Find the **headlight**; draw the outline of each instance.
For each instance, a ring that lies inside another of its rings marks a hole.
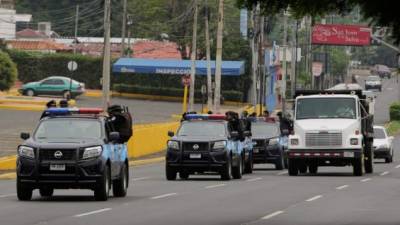
[[[179,143],[176,141],[168,141],[168,145],[167,143],[169,149],[178,150],[179,150]]]
[[[102,147],[100,146],[95,146],[97,147],[93,147],[85,148],[84,153],[82,157],[82,159],[87,159],[97,157],[101,155],[102,153]]]
[[[33,158],[35,157],[34,153],[34,149],[30,147],[24,146],[20,146],[18,150],[19,157],[20,156],[30,158],[34,159]]]
[[[271,138],[273,139],[269,139],[269,145],[274,145],[278,144],[279,140],[279,138]]]
[[[358,145],[358,143],[359,143],[357,138],[351,138],[350,140],[350,144],[353,145]]]
[[[290,144],[293,145],[299,145],[299,139],[290,139]]]
[[[218,141],[214,143],[213,148],[214,150],[221,149],[225,149],[227,143],[225,142],[227,141]]]

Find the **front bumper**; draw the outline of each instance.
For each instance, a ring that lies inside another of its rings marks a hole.
[[[101,179],[103,171],[105,167],[105,162],[100,158],[88,160],[76,161],[43,161],[28,159],[19,157],[17,161],[17,175],[20,182],[25,184],[34,189],[44,187],[59,189],[92,189],[96,188],[98,180]],[[50,164],[61,164],[65,165],[65,171],[50,171]]]
[[[381,159],[385,159],[391,156],[391,154],[390,149],[386,148],[374,148],[374,158]]]
[[[253,152],[253,159],[254,163],[275,163],[276,160],[282,155],[281,150],[281,148],[277,145],[273,146],[261,147],[254,147]]]
[[[291,160],[300,161],[307,163],[313,164],[317,164],[319,166],[342,166],[351,165],[355,159],[360,159],[362,156],[362,150],[360,149],[301,149],[295,149],[291,150],[289,149],[287,153],[287,157]]]

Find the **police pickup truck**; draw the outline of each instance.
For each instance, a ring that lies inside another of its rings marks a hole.
[[[294,134],[289,136],[288,151],[289,162],[288,169],[291,176],[306,172],[317,173],[318,166],[352,166],[354,176],[362,176],[364,172],[369,173],[373,173],[373,156],[372,152],[373,136],[373,116],[370,109],[370,102],[361,90],[342,90],[316,91],[311,90],[307,91],[297,91],[295,100]]]
[[[219,173],[222,180],[240,179],[245,171],[251,172],[252,168],[252,162],[251,158],[252,154],[251,131],[246,131],[240,132],[233,129],[226,116],[218,114],[213,115],[193,114],[187,114],[181,124],[176,134],[172,132],[168,133],[171,138],[168,142],[168,146],[166,156],[166,176],[167,180],[175,180],[178,172],[181,179],[188,179],[189,175],[210,172]]]
[[[129,169],[126,139],[114,123],[115,119],[112,113],[107,116],[101,114],[103,109],[91,108],[49,108],[44,112],[44,116],[40,121],[32,135],[28,133],[21,133],[21,138],[26,141],[18,147],[17,170],[17,196],[19,200],[31,200],[33,189],[39,189],[41,197],[49,197],[53,195],[54,189],[90,189],[94,191],[95,200],[104,201],[109,197],[109,192],[112,188],[114,197],[122,197],[126,195],[129,182]]]

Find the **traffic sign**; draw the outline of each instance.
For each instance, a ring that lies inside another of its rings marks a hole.
[[[72,71],[70,72],[77,70],[78,66],[78,64],[74,61],[69,61],[67,66],[69,71]]]

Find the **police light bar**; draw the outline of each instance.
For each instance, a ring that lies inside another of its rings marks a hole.
[[[276,123],[276,119],[273,117],[249,117],[248,119],[252,122],[258,122],[258,121],[270,123]]]
[[[60,115],[80,114],[98,114],[104,111],[100,108],[48,108],[50,109],[46,109],[45,111],[47,114],[55,116]]]
[[[225,120],[226,118],[226,116],[222,114],[187,114],[184,119],[189,120]]]

